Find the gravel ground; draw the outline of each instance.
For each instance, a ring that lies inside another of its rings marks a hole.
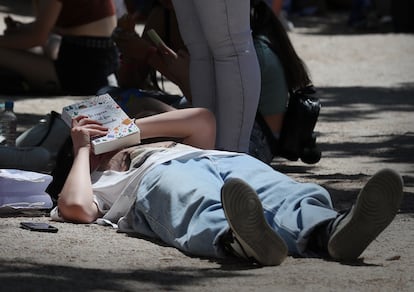
[[[53,223],[60,230],[56,234],[31,232],[19,228],[20,220],[46,222],[50,220],[46,216],[12,217],[0,218],[0,282],[0,291],[139,291],[143,290],[194,291],[385,291],[414,291],[414,147],[414,35],[381,32],[357,33],[347,30],[343,25],[344,14],[315,18],[299,19],[290,36],[300,56],[306,61],[322,102],[322,109],[316,129],[318,133],[317,142],[323,154],[321,161],[315,165],[276,159],[272,162],[275,168],[300,180],[319,183],[330,191],[336,207],[343,209],[352,204],[360,188],[374,172],[383,167],[390,167],[399,171],[404,177],[404,197],[399,214],[391,224],[367,249],[357,263],[345,264],[314,258],[305,259],[290,257],[280,266],[259,268],[241,263],[189,257],[174,249],[143,238],[128,237],[108,227],[62,223]],[[82,97],[31,97],[13,96],[21,130],[31,126],[52,110],[60,112],[62,107]],[[25,1],[0,1],[0,16],[6,14],[8,8],[25,19]],[[8,98],[0,95],[0,99]]]

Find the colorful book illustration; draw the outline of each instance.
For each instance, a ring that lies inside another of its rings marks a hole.
[[[81,102],[64,107],[62,111],[62,118],[70,128],[73,120],[72,119],[80,115],[88,116],[91,119],[98,121],[109,130],[107,135],[93,139],[92,144],[93,150],[95,154],[99,154],[123,148],[128,146],[135,145],[140,143],[140,131],[132,119],[128,117],[126,113],[121,108],[108,93],[103,95],[95,96]]]

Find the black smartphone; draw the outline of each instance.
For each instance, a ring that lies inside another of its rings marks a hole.
[[[49,232],[56,233],[58,230],[59,229],[47,223],[37,222],[22,222],[20,223],[22,228],[27,229],[33,231],[45,232]]]

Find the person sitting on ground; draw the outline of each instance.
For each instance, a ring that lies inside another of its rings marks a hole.
[[[298,55],[293,45],[290,40],[285,28],[270,6],[263,0],[251,0],[251,24],[254,43],[260,66],[261,72],[261,90],[258,108],[258,114],[264,121],[275,141],[279,139],[289,99],[289,95],[297,90],[313,85],[305,64]],[[275,152],[270,144],[261,142],[266,140],[260,137],[264,134],[257,118],[252,134],[252,138],[249,151],[250,154],[270,164]]]
[[[355,204],[348,212],[341,214],[334,210],[328,191],[316,184],[298,182],[276,171],[266,164],[244,153],[209,150],[215,143],[215,120],[213,115],[205,109],[189,108],[146,117],[135,121],[141,132],[142,138],[167,137],[181,138],[181,143],[167,141],[137,146],[99,156],[92,155],[90,141],[91,137],[105,135],[106,128],[82,115],[72,121],[71,137],[73,142],[74,159],[58,199],[57,206],[52,212],[52,218],[77,223],[89,223],[102,220],[116,224],[120,230],[159,240],[190,255],[220,259],[238,257],[260,265],[280,265],[288,254],[303,256],[325,256],[340,261],[355,261],[371,242],[391,223],[401,204],[403,183],[401,176],[393,170],[384,169],[376,173],[361,190]]]
[[[118,52],[115,44],[110,37],[116,25],[115,9],[112,0],[38,0],[36,8],[36,16],[33,22],[27,23],[20,23],[10,17],[6,19],[7,27],[4,33],[0,38],[0,68],[21,76],[29,87],[23,89],[28,93],[88,95],[93,94],[102,87],[110,85],[117,85],[115,75],[118,65]],[[45,46],[52,32],[62,38],[58,46],[58,53],[46,54],[38,54],[28,50],[40,46]]]
[[[121,60],[118,72],[118,80],[120,88],[137,88],[147,90],[151,90],[164,91],[159,84],[156,71],[161,72],[169,80],[177,84],[180,88],[185,96],[191,97],[189,86],[188,68],[189,60],[187,50],[179,34],[177,22],[173,7],[169,1],[159,1],[159,3],[153,7],[146,21],[142,35],[140,35],[135,31],[136,18],[134,14],[130,12],[119,19],[117,27],[114,31],[113,36],[121,53]],[[147,33],[150,29],[154,29],[167,45],[161,54],[156,54],[157,49],[149,37]],[[174,76],[168,69],[169,65],[163,60],[163,54],[167,54],[173,58],[168,62],[174,62]],[[181,72],[187,75],[175,77]]]
[[[178,84],[187,98],[191,96],[192,104],[196,106],[201,103],[205,107],[215,112],[216,117],[220,113],[218,120],[221,125],[218,129],[217,147],[224,149],[237,149],[247,151],[248,147],[248,138],[246,141],[246,132],[249,136],[256,112],[246,105],[246,100],[256,108],[259,94],[259,67],[251,39],[249,19],[249,1],[243,1],[243,5],[219,1],[211,3],[211,7],[218,8],[215,14],[212,10],[192,2],[181,3],[181,1],[160,1],[164,5],[166,14],[162,14],[156,19],[163,19],[154,28],[169,44],[175,45],[174,40],[179,39],[181,44],[183,43],[177,25],[181,21],[182,26],[179,30],[186,32],[188,42],[194,44],[192,53],[187,55],[185,81],[180,85],[180,78],[174,78],[173,74],[165,76],[170,80]],[[115,38],[123,56],[129,57],[126,65],[132,67],[130,60],[137,60],[141,57],[146,56],[147,63],[164,74],[158,66],[157,60],[152,60],[157,54],[143,54],[143,50],[128,50],[135,46],[140,38],[131,36],[127,45],[126,41],[129,34],[125,34],[126,39],[121,35]],[[216,67],[198,71],[206,71],[199,76],[189,78],[191,56],[193,61],[201,62],[205,66],[209,67],[214,59]],[[209,70],[215,74],[226,76],[221,82],[217,82],[210,76],[203,82],[197,82],[191,83],[190,80],[197,80]],[[157,50],[161,55],[167,53],[177,60],[181,60],[174,51],[166,47]],[[213,33],[206,38],[207,31],[213,32],[206,27],[221,26],[228,28],[223,29],[219,35]],[[233,82],[226,82],[232,86],[236,83],[244,84],[242,91],[239,87],[234,90],[225,86],[227,76]],[[231,110],[231,114],[225,110],[230,100],[240,111]],[[190,84],[204,85],[205,89],[197,88],[197,99],[192,93],[195,89]],[[243,104],[232,101],[240,99],[250,90],[251,95],[247,94]],[[235,74],[226,74],[229,65],[234,67]],[[220,22],[211,21],[211,16],[220,16]],[[243,69],[247,62],[251,66],[245,70],[239,70],[240,65]],[[229,14],[223,13],[223,7],[233,12]],[[225,92],[231,92],[227,97],[221,96]],[[174,15],[180,10],[181,18]],[[236,122],[237,126],[232,128],[231,124]],[[215,87],[220,94],[214,94]],[[245,74],[253,78],[243,78]],[[238,25],[229,25],[229,21]],[[220,62],[220,58],[229,60]],[[143,66],[138,66],[138,70],[142,70]],[[232,37],[238,41],[231,42]],[[143,37],[147,36],[144,29]],[[242,61],[235,58],[236,54]],[[181,71],[176,67],[176,73]],[[224,68],[217,68],[224,64]],[[213,86],[206,86],[210,82]],[[240,115],[242,111],[246,115]],[[188,49],[187,45],[184,49]]]
[[[289,93],[311,85],[311,80],[304,63],[297,54],[283,25],[265,1],[261,0],[251,0],[251,24],[253,39],[261,70],[261,90],[258,108],[258,112],[264,120],[274,138],[278,139],[283,124],[283,120],[289,98]],[[189,81],[189,57],[185,47],[180,47],[175,56],[171,51],[177,51],[173,48],[165,47],[163,51],[160,47],[158,53],[144,54],[132,45],[141,42],[137,37],[132,37],[125,32],[129,29],[123,29],[116,35],[115,40],[124,54],[130,59],[136,60],[140,56],[149,56],[144,60],[147,65],[153,66],[171,81],[178,85],[186,99],[191,103],[192,99]],[[268,163],[273,159],[273,150],[268,143],[261,143],[263,134],[260,125],[256,122],[253,129],[248,153]],[[130,63],[125,65],[128,73],[126,77],[133,78],[134,74],[138,74],[144,66],[137,65],[133,68]],[[170,29],[174,37],[174,44],[180,44],[180,37],[178,29]],[[133,87],[133,83],[122,83],[127,87]],[[172,21],[171,27],[178,25]]]

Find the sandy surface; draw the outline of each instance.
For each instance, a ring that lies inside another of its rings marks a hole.
[[[323,105],[317,128],[319,145],[323,153],[321,161],[315,165],[276,159],[274,167],[302,181],[312,181],[323,185],[330,191],[337,207],[341,209],[351,205],[359,189],[375,171],[383,167],[391,167],[401,172],[405,181],[404,199],[399,213],[394,221],[367,249],[356,264],[344,264],[318,259],[305,259],[290,257],[279,267],[258,268],[239,263],[189,257],[174,249],[145,239],[128,237],[108,227],[62,223],[52,223],[60,229],[56,234],[30,232],[19,228],[19,222],[25,220],[48,222],[48,217],[18,217],[0,218],[0,291],[138,291],[142,290],[221,291],[414,291],[414,44],[414,35],[386,33],[355,34],[345,30],[336,16],[334,18],[308,19],[290,35],[298,52],[308,65]],[[44,98],[14,96],[20,129],[28,128],[51,110],[60,111],[62,107],[81,97],[50,97]],[[25,14],[23,1],[0,1],[0,12],[11,6],[15,13]]]

